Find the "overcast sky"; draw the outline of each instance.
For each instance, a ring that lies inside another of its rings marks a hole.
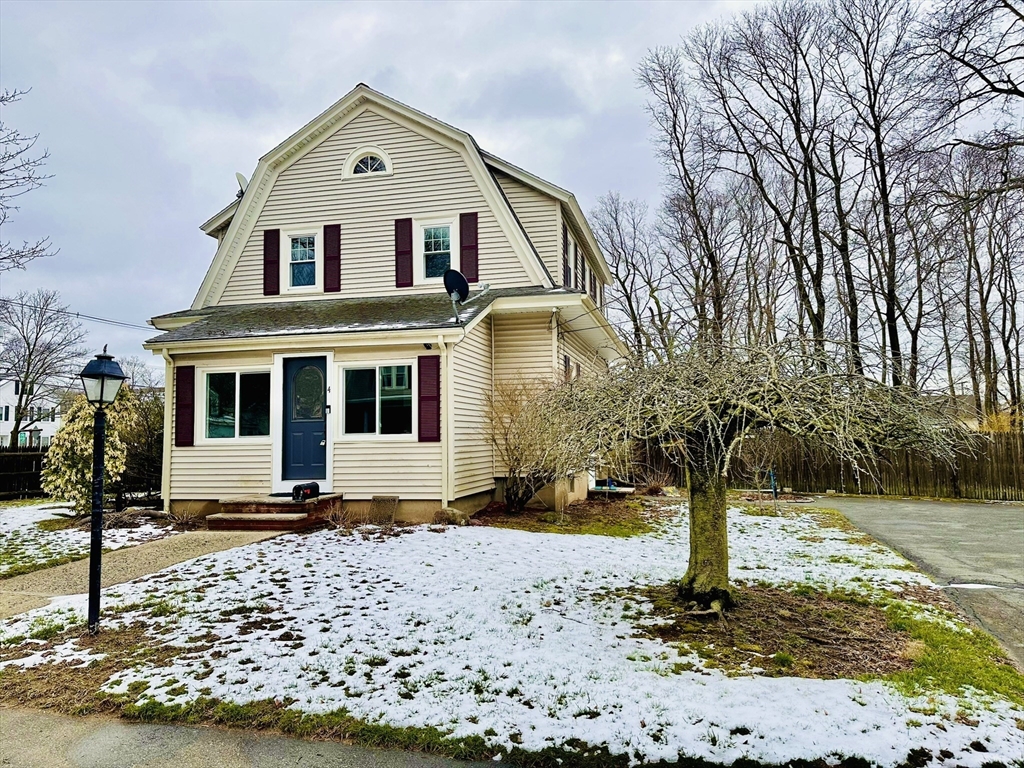
[[[75,311],[139,323],[156,314],[189,307],[213,255],[215,244],[197,226],[234,198],[235,170],[250,176],[259,157],[361,82],[471,133],[483,148],[575,192],[585,211],[608,189],[656,202],[660,178],[633,69],[648,47],[674,44],[688,28],[739,10],[743,2],[611,3],[432,3],[58,2],[4,0],[0,5],[0,88],[33,90],[2,115],[4,122],[39,138],[50,154],[47,186],[26,196],[1,237],[16,241],[49,235],[61,253],[0,278],[0,294],[54,287]],[[149,356],[140,346],[148,334],[88,323],[90,348],[109,343],[112,354]]]

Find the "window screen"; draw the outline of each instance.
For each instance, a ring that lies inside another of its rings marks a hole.
[[[344,405],[345,434],[376,433],[376,368],[345,370]]]
[[[260,373],[243,373],[239,375],[239,436],[268,436],[270,432],[270,373],[265,371]]]
[[[412,434],[412,407],[411,366],[381,366],[380,371],[380,434]]]

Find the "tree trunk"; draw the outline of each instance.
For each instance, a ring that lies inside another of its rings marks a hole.
[[[727,608],[732,602],[728,579],[728,549],[726,511],[726,481],[722,474],[712,471],[709,475],[704,468],[696,468],[687,464],[687,485],[689,494],[690,552],[688,568],[678,588],[679,598],[688,601],[696,601],[702,608],[712,608],[717,601],[719,609]]]

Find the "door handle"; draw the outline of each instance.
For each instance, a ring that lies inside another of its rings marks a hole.
[[[320,445],[322,447],[324,447],[326,444],[325,438],[324,440],[321,440]]]

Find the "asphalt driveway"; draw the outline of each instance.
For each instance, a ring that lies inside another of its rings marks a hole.
[[[859,528],[899,552],[941,584],[948,586],[947,592],[964,610],[1001,641],[1013,658],[1024,668],[1024,504],[957,502],[841,496],[817,497],[817,506],[837,509]]]

